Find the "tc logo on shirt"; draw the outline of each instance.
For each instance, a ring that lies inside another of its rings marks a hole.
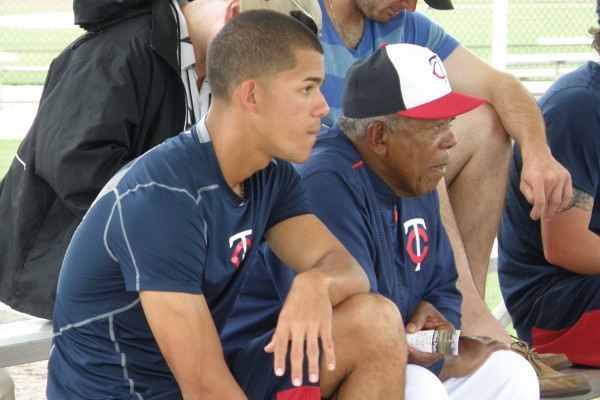
[[[231,258],[231,262],[238,268],[243,260],[249,248],[251,247],[252,243],[251,239],[248,237],[252,235],[252,230],[247,230],[236,234],[230,237],[229,240],[230,248],[232,248],[237,241],[233,254]]]
[[[415,271],[420,271],[421,265],[428,253],[428,234],[427,236],[425,221],[421,218],[415,218],[407,221],[403,224],[405,232],[408,235],[407,240],[406,249],[412,262],[416,264]]]

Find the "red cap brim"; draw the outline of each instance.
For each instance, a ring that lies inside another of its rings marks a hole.
[[[488,101],[485,99],[455,92],[452,92],[435,100],[410,109],[397,112],[399,115],[411,118],[424,119],[442,119],[451,118],[465,113],[474,109]]]

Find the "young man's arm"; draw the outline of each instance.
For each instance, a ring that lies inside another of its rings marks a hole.
[[[459,46],[443,61],[453,90],[486,98],[495,109],[507,133],[522,149],[524,165],[521,177],[521,191],[532,205],[531,218],[536,219],[553,217],[556,211],[566,207],[572,195],[570,173],[552,157],[546,139],[544,122],[539,109],[533,97],[514,76],[491,67],[464,47]]]
[[[161,351],[175,377],[185,399],[246,399],[245,395],[231,374],[225,362],[219,338],[204,296],[192,294],[172,292],[140,291],[140,297],[144,312]]]
[[[594,204],[594,197],[575,187],[573,199],[566,210],[548,221],[542,219],[541,224],[544,255],[548,262],[577,274],[600,274],[600,237],[589,229],[590,221]]]
[[[302,383],[302,364],[305,346],[308,360],[309,381],[316,382],[319,376],[319,339],[323,350],[326,364],[330,370],[336,366],[331,331],[332,307],[355,294],[369,292],[369,283],[365,273],[352,256],[331,233],[320,220],[313,215],[303,215],[283,221],[269,230],[265,236],[273,252],[287,265],[298,272],[282,309],[274,336],[265,351],[274,352],[274,367],[277,375],[284,375],[288,344],[291,340],[290,358],[292,383],[297,386]]]

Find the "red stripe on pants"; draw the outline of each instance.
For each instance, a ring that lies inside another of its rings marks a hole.
[[[277,400],[321,400],[321,394],[319,386],[302,386],[277,393]]]
[[[532,330],[532,338],[535,351],[541,354],[546,353],[565,353],[573,364],[600,367],[600,310],[585,312],[573,327],[557,330],[546,330],[534,327]]]

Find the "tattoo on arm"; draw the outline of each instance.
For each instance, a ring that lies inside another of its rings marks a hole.
[[[593,206],[594,200],[592,196],[585,192],[581,190],[574,187],[573,190],[573,196],[568,206],[562,211],[566,211],[574,207],[580,209],[584,211],[591,211]]]

